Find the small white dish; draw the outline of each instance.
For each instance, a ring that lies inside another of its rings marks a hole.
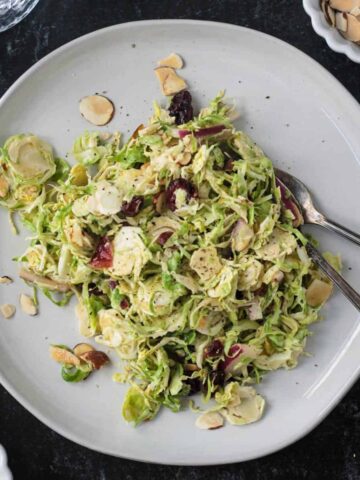
[[[21,77],[0,100],[0,144],[11,134],[31,131],[52,144],[61,157],[70,150],[73,139],[90,126],[79,114],[78,101],[86,95],[104,91],[114,103],[116,110],[113,121],[101,131],[121,130],[127,135],[152,114],[152,100],[165,104],[153,71],[157,60],[172,52],[179,52],[186,62],[181,74],[188,82],[197,107],[206,103],[225,87],[227,96],[235,101],[240,114],[237,126],[253,136],[279,168],[286,169],[303,180],[314,194],[318,204],[328,215],[355,230],[360,230],[359,201],[360,168],[359,105],[340,83],[311,58],[280,40],[253,30],[219,23],[184,20],[153,20],[119,25],[95,32],[67,44],[40,61]],[[227,427],[208,432],[194,427],[196,416],[188,410],[175,414],[164,408],[155,420],[134,428],[126,424],[121,417],[121,404],[127,387],[112,382],[111,374],[120,370],[116,356],[111,354],[112,365],[104,368],[83,383],[69,384],[61,379],[59,365],[49,359],[49,343],[60,343],[72,346],[82,341],[72,306],[60,309],[40,295],[40,314],[33,318],[25,315],[19,309],[11,320],[0,319],[0,381],[25,407],[43,422],[65,437],[95,450],[114,455],[149,462],[189,465],[219,464],[243,461],[271,453],[299,439],[317,425],[337,403],[358,377],[360,370],[360,331],[359,314],[341,294],[335,293],[323,313],[326,319],[310,329],[316,333],[308,340],[307,349],[314,357],[302,357],[296,370],[270,373],[259,387],[267,402],[265,414],[261,421],[242,427]],[[10,232],[7,212],[0,208],[0,272],[14,278],[14,284],[0,288],[0,303],[18,304],[19,294],[30,290],[18,277],[19,266],[11,259],[23,252],[28,234],[22,227],[22,236],[13,236]],[[345,265],[344,274],[354,287],[360,289],[360,259],[358,247],[317,228],[308,229],[320,240],[322,249],[341,254]]]
[[[310,17],[312,25],[316,33],[324,38],[329,47],[336,52],[345,54],[348,58],[357,63],[360,63],[360,46],[346,39],[338,32],[336,28],[331,27],[327,22],[321,9],[319,0],[303,0],[303,5],[305,10]]]
[[[4,448],[0,444],[0,480],[12,480],[13,478],[11,473],[7,465],[7,456]]]

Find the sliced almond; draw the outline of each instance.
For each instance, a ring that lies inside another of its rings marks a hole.
[[[38,311],[33,299],[29,296],[25,294],[21,294],[20,297],[20,305],[23,312],[31,316],[37,315]]]
[[[330,7],[328,3],[325,4],[324,13],[327,21],[331,26],[335,26],[335,11]]]
[[[6,276],[1,276],[0,279],[0,285],[8,285],[12,283],[13,283],[13,281],[10,277]]]
[[[114,114],[114,106],[112,102],[106,97],[101,95],[91,95],[86,97],[85,97],[80,100],[79,109],[82,116],[89,122],[95,125],[100,126],[105,125],[110,122]]]
[[[342,12],[337,12],[336,15],[336,28],[342,32],[346,32],[347,30],[347,21],[346,14],[345,14]]]
[[[327,0],[320,0],[320,7],[324,14],[325,14],[326,11],[325,8],[327,4]]]
[[[141,123],[135,130],[132,134],[131,137],[131,139],[136,139],[138,137],[139,133],[139,131],[143,129],[144,127],[143,123],[142,125]]]
[[[216,412],[205,412],[198,417],[195,423],[196,426],[201,429],[206,429],[210,430],[217,429],[223,426],[224,422],[223,416],[220,413]]]
[[[321,305],[328,300],[332,292],[332,285],[328,283],[318,279],[314,279],[308,288],[305,295],[307,303],[312,307],[317,307]]]
[[[344,12],[349,12],[357,7],[360,7],[360,1],[358,0],[329,0],[329,4],[331,8]]]
[[[155,73],[159,81],[162,91],[165,96],[173,95],[186,88],[187,88],[187,84],[186,84],[185,80],[178,75],[177,74],[174,69],[167,67],[160,67],[155,69]]]
[[[2,174],[0,177],[0,198],[5,198],[9,191],[10,186],[9,185],[8,181],[6,179]]]
[[[343,14],[346,15],[347,23],[347,28],[346,32],[343,32],[343,34],[347,39],[352,41],[355,42],[359,42],[360,40],[360,19],[350,14]]]
[[[59,363],[76,366],[80,365],[81,362],[79,358],[71,352],[64,348],[56,346],[50,346],[49,352],[52,359]]]
[[[158,66],[161,67],[169,67],[175,69],[181,69],[183,66],[183,61],[181,57],[177,54],[176,53],[172,53],[168,56],[158,61]]]
[[[192,158],[191,153],[187,152],[179,154],[176,158],[176,162],[181,165],[184,166],[188,165],[190,163]]]
[[[4,305],[0,305],[0,312],[5,319],[9,319],[10,318],[14,315],[16,311],[16,307],[14,305],[10,304],[2,304]]]
[[[76,356],[80,356],[85,353],[95,350],[93,346],[89,344],[85,343],[78,343],[73,349],[73,351]]]
[[[48,288],[51,290],[55,290],[63,293],[67,292],[71,290],[71,286],[66,284],[60,283],[51,279],[37,275],[23,268],[20,271],[19,276],[24,280],[31,283]]]
[[[187,371],[191,372],[200,370],[198,366],[196,364],[190,363],[188,363],[184,365],[184,370]]]
[[[104,352],[100,351],[93,350],[84,353],[80,355],[80,358],[91,365],[94,369],[98,370],[99,369],[107,363],[109,362],[109,358]]]

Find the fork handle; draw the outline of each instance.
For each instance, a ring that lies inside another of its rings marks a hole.
[[[314,248],[309,242],[306,247],[308,253],[310,257],[323,271],[338,287],[351,303],[360,311],[360,296],[337,271],[329,264],[315,247]]]
[[[360,246],[360,235],[341,225],[335,222],[324,217],[318,222],[318,223],[329,230],[334,232],[342,236],[351,241],[359,246]]]

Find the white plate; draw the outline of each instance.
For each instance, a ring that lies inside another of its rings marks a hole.
[[[303,0],[303,5],[305,10],[310,17],[313,28],[317,34],[324,38],[329,47],[336,52],[344,54],[354,62],[360,63],[360,46],[346,39],[338,32],[336,28],[331,27],[325,18],[324,14],[321,9],[319,0]]]
[[[11,473],[9,469],[8,468],[7,461],[7,457],[5,449],[0,444],[0,480],[12,480],[13,478]]]
[[[10,134],[30,130],[49,141],[61,155],[66,154],[74,137],[90,126],[78,114],[78,101],[84,95],[105,91],[117,107],[116,116],[108,128],[132,131],[150,115],[152,99],[163,101],[152,70],[157,60],[173,50],[183,55],[187,65],[182,73],[189,83],[198,105],[203,105],[221,89],[226,88],[228,95],[234,98],[242,115],[238,126],[249,132],[279,166],[289,168],[315,191],[320,204],[330,215],[360,231],[359,204],[360,167],[359,106],[343,87],[319,65],[296,49],[270,36],[240,27],[207,22],[166,20],[126,24],[95,32],[68,44],[42,60],[24,75],[3,98],[0,107],[1,142]],[[293,442],[313,428],[334,406],[358,377],[360,362],[360,344],[359,315],[341,295],[336,293],[324,312],[327,320],[312,328],[317,333],[309,340],[307,349],[314,357],[303,357],[298,368],[291,372],[283,371],[268,375],[260,388],[267,400],[266,412],[261,422],[243,427],[228,427],[211,432],[198,430],[194,425],[195,415],[188,411],[174,414],[164,409],[155,420],[135,429],[125,424],[121,418],[120,408],[125,389],[111,381],[111,373],[117,370],[116,358],[113,366],[102,370],[85,382],[75,385],[62,382],[58,366],[48,358],[49,342],[75,345],[80,339],[72,308],[59,309],[41,297],[41,314],[37,317],[26,317],[19,311],[13,320],[0,322],[0,367],[2,383],[26,408],[54,430],[81,444],[99,451],[132,459],[173,464],[212,464],[242,461],[268,454]],[[346,276],[360,289],[360,255],[355,246],[316,229],[323,246],[343,255]],[[16,277],[17,267],[10,259],[24,250],[24,240],[9,234],[6,212],[2,211],[0,219],[1,231],[0,272]],[[18,280],[14,285],[0,288],[0,302],[17,302],[19,292],[28,289]]]

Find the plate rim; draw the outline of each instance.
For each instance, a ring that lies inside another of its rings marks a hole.
[[[140,462],[164,465],[190,466],[204,466],[221,465],[244,462],[269,455],[291,445],[305,436],[319,425],[324,419],[337,405],[350,389],[359,377],[360,373],[350,376],[344,385],[319,414],[316,420],[290,436],[286,439],[255,453],[247,455],[241,460],[234,458],[222,461],[212,460],[203,460],[190,462],[184,461],[177,462],[162,460],[154,460],[146,455],[121,455],[107,449],[96,446],[89,440],[84,439],[76,433],[69,432],[58,423],[45,415],[12,386],[0,370],[0,383],[22,406],[43,424],[68,440],[94,451],[118,458],[122,458]],[[329,81],[333,82],[333,85],[360,112],[360,106],[355,98],[341,83],[335,76],[314,59],[301,50],[287,42],[276,37],[255,29],[228,23],[204,20],[188,19],[153,19],[120,23],[96,30],[76,38],[57,48],[42,58],[28,69],[8,88],[0,99],[0,110],[3,105],[30,76],[53,58],[90,39],[108,32],[147,25],[190,25],[194,26],[199,25],[206,26],[210,28],[218,27],[235,31],[244,31],[272,41],[276,44],[299,55]]]

